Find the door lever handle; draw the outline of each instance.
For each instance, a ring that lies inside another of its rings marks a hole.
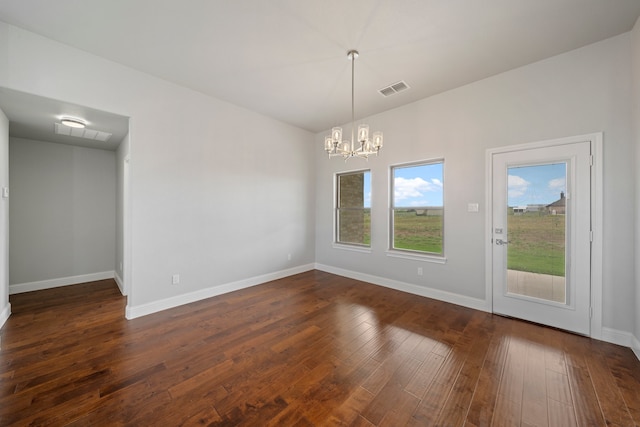
[[[496,245],[506,245],[510,243],[509,241],[505,241],[501,239],[496,239]]]

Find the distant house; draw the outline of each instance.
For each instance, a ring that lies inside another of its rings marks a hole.
[[[546,209],[546,205],[542,204],[528,204],[526,207],[526,211],[529,212],[536,212],[545,211]]]
[[[516,206],[518,207],[513,207],[513,213],[516,214],[523,214],[527,212],[527,206]]]
[[[566,212],[566,202],[565,193],[561,191],[560,195],[560,199],[546,206],[546,211],[553,215],[557,215],[562,214],[563,216]]]

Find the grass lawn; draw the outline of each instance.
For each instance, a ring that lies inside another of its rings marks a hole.
[[[412,211],[396,211],[394,220],[395,230],[394,247],[397,249],[404,249],[422,251],[434,253],[442,253],[442,230],[443,220],[442,216],[420,216]]]
[[[522,215],[509,214],[508,219],[508,236],[509,240],[507,264],[509,269],[550,275],[565,276],[565,215],[540,215],[536,212]],[[434,253],[442,253],[442,216],[420,216],[412,211],[397,211],[395,219],[395,248],[422,251]],[[364,216],[364,244],[369,245],[371,241],[370,230],[371,219],[370,211],[366,210]]]
[[[565,276],[565,215],[540,215],[536,213],[508,216],[508,238],[509,242],[507,262],[509,269],[559,276]]]

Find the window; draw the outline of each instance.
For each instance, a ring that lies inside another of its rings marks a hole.
[[[351,172],[337,175],[336,226],[336,242],[340,243],[365,246],[370,246],[370,199],[371,189],[370,170]]]
[[[444,223],[443,170],[444,160],[436,161],[426,162],[395,166],[391,167],[391,249],[416,252],[429,255],[444,256]]]

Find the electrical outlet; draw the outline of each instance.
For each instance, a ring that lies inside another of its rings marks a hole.
[[[417,272],[418,276],[422,276],[423,274],[423,269],[422,267],[418,267]]]
[[[180,278],[179,274],[174,274],[172,277],[172,284],[174,285],[178,285],[180,282]]]
[[[291,253],[289,253],[288,256],[288,261],[291,261],[292,257]]]

